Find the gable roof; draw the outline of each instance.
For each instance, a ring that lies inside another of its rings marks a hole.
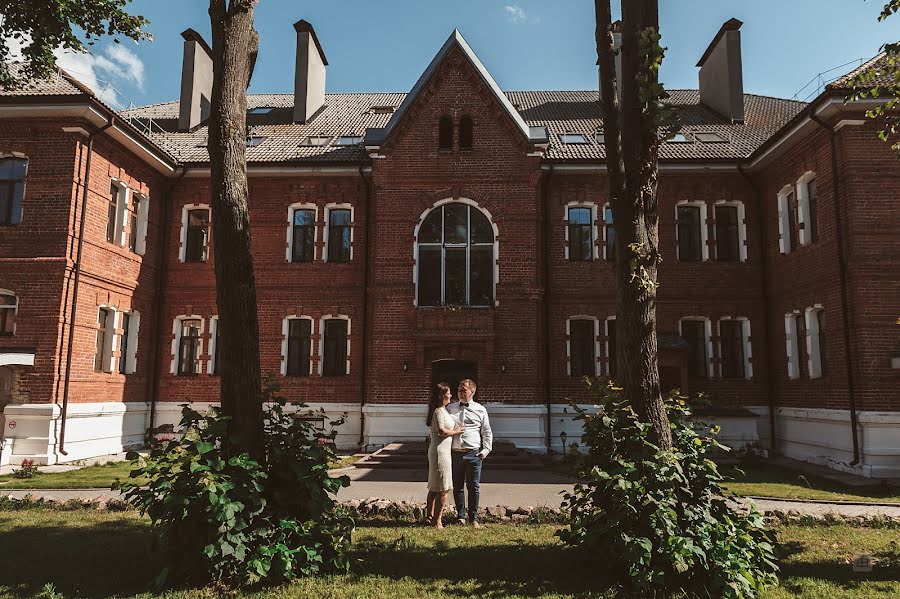
[[[476,70],[485,84],[525,138],[539,143],[547,141],[540,131],[533,131],[518,112],[468,44],[457,28],[451,34],[387,123],[383,128],[374,128],[367,131],[365,137],[365,146],[380,146],[388,139],[398,124],[427,85],[435,73],[451,51],[458,47]]]
[[[852,71],[828,84],[825,89],[840,90],[848,90],[852,89],[852,79],[871,69],[875,74],[874,80],[863,82],[861,87],[869,89],[876,87],[880,87],[900,84],[893,69],[891,67],[891,59],[886,52],[881,52]]]

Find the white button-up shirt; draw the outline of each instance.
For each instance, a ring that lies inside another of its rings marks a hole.
[[[452,449],[456,450],[461,449],[479,451],[480,457],[486,457],[492,449],[493,436],[486,407],[472,399],[467,405],[457,402],[449,404],[446,409],[459,423],[465,427],[465,431],[461,435],[453,436]]]

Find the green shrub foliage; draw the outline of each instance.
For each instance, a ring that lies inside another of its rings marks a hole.
[[[620,390],[603,381],[595,381],[591,387],[598,399],[598,410],[589,412],[574,406],[584,426],[583,444],[589,450],[580,465],[580,482],[565,497],[563,508],[568,526],[557,533],[565,543],[588,551],[603,573],[626,591],[644,597],[664,597],[677,594],[691,597],[756,598],[761,588],[777,582],[772,533],[766,530],[761,514],[753,510],[745,513],[732,503],[722,485],[724,480],[710,454],[728,449],[715,441],[716,427],[706,435],[697,432],[688,418],[690,413],[682,398],[670,396],[667,406],[675,447],[669,452],[662,451],[650,441],[651,425],[640,421],[630,405],[621,398]]]
[[[224,444],[227,420],[216,407],[204,415],[183,405],[181,425],[184,437],[158,445],[131,473],[131,478],[146,477],[150,483],[144,488],[125,482],[122,487],[128,500],[149,517],[160,534],[159,544],[167,563],[157,582],[171,580],[213,582],[234,586],[275,583],[322,573],[348,571],[353,519],[329,496],[350,483],[348,477],[329,477],[328,464],[335,459],[335,428],[342,420],[331,422],[331,432],[320,431],[312,422],[286,410],[286,400],[275,395],[276,388],[270,386],[264,394],[266,409],[265,436],[265,465],[246,454],[229,455]],[[301,414],[307,406],[296,404]]]

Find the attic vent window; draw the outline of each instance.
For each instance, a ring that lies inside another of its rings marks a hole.
[[[362,141],[362,137],[357,135],[342,135],[337,138],[334,145],[339,146],[352,146],[359,145]]]
[[[395,111],[395,106],[379,105],[370,107],[369,112],[373,114],[391,114]]]
[[[268,114],[273,111],[273,107],[264,106],[262,107],[256,107],[249,110],[249,114],[254,115],[261,115]]]
[[[300,145],[307,147],[317,147],[326,146],[331,141],[331,137],[327,136],[309,136],[302,141]]]
[[[251,147],[255,147],[261,144],[267,138],[264,136],[248,136],[246,140],[246,147],[250,148]]]
[[[720,134],[713,132],[697,132],[694,136],[697,140],[703,143],[727,143],[728,140]]]
[[[561,142],[567,145],[582,145],[590,143],[588,139],[584,134],[578,133],[565,133],[560,135]]]
[[[672,137],[667,140],[670,143],[692,143],[692,140],[683,133],[677,133]]]

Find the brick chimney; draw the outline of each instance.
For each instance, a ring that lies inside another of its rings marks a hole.
[[[744,102],[740,29],[743,23],[733,18],[723,24],[696,66],[700,67],[699,79],[700,102],[734,122],[744,122]]]
[[[325,102],[326,67],[328,63],[314,29],[311,24],[304,20],[300,20],[294,24],[297,35],[294,112],[293,121],[299,123],[306,123],[321,109]]]
[[[182,34],[184,45],[179,113],[178,125],[179,131],[189,131],[208,119],[210,111],[210,101],[213,77],[213,67],[210,48],[201,35],[192,29],[187,29]]]

